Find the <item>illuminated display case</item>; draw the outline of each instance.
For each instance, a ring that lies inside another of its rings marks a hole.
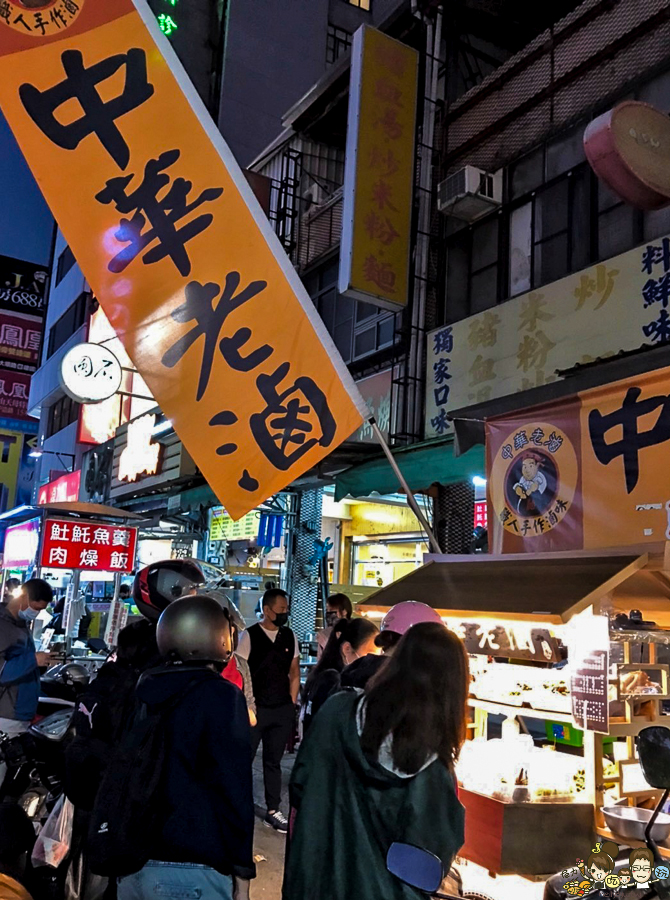
[[[459,762],[460,798],[466,808],[466,837],[460,856],[496,875],[520,875],[538,882],[583,856],[595,834],[633,846],[637,843],[608,830],[600,808],[614,804],[636,806],[660,795],[645,783],[636,757],[635,736],[649,724],[670,724],[663,705],[670,697],[668,679],[670,655],[670,545],[647,546],[642,550],[467,557],[426,555],[423,567],[372,594],[359,605],[359,612],[377,619],[398,602],[418,599],[438,609],[446,624],[463,638],[471,660],[470,733]],[[670,859],[670,843],[660,851]]]

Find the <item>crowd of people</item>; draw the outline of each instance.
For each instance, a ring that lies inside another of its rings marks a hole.
[[[453,770],[465,732],[469,663],[463,646],[431,607],[413,601],[389,611],[379,629],[369,618],[354,618],[348,597],[330,598],[326,639],[319,659],[301,691],[298,641],[288,625],[289,597],[276,588],[263,595],[263,620],[243,631],[225,606],[206,592],[161,591],[138,575],[136,600],[145,617],[121,631],[114,660],[105,664],[80,698],[75,716],[75,736],[67,750],[65,792],[75,809],[71,853],[90,881],[90,897],[124,900],[175,896],[248,900],[255,869],[253,846],[255,815],[251,763],[261,744],[265,795],[264,825],[288,835],[283,900],[406,900],[422,895],[387,870],[386,853],[393,842],[408,843],[437,855],[447,871],[463,840],[464,817]],[[50,602],[50,587],[35,579],[15,590],[0,612],[0,731],[26,730],[34,713],[41,663],[30,636],[29,621]],[[296,703],[300,702],[302,737],[290,780],[288,816],[282,810],[282,758],[294,728]],[[0,838],[0,867],[23,900],[21,859],[8,866]]]

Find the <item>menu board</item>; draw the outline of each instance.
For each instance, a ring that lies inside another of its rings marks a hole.
[[[216,507],[211,510],[210,519],[210,541],[256,540],[258,536],[260,517],[258,511],[252,511],[237,521],[233,520],[223,507]]]
[[[579,728],[605,734],[609,732],[608,674],[609,666],[609,644],[608,625],[606,617],[593,617],[593,628],[585,629],[570,651],[572,718]]]

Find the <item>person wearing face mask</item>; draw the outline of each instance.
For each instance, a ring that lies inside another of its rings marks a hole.
[[[31,579],[22,585],[21,590],[0,607],[0,732],[14,736],[27,730],[37,711],[40,681],[40,668],[48,664],[49,654],[36,652],[31,632],[32,621],[52,602],[53,594],[50,585],[42,579]],[[4,778],[6,767],[3,763],[0,767],[0,783]]]
[[[345,620],[351,620],[353,615],[353,609],[351,601],[345,594],[339,593],[328,597],[326,609],[326,628],[319,631],[317,639],[318,644],[317,657],[317,661],[320,661],[334,626],[340,621]]]
[[[287,819],[280,809],[282,776],[281,761],[295,722],[295,705],[300,687],[299,648],[297,638],[287,625],[289,605],[287,592],[274,588],[266,591],[262,601],[264,617],[262,621],[252,626],[240,635],[236,656],[248,661],[257,709],[257,724],[252,731],[252,749],[255,756],[261,741],[263,745],[263,767],[267,813],[263,822],[280,833],[286,833],[288,829]]]
[[[379,630],[373,622],[363,617],[351,620],[341,619],[335,624],[321,659],[309,674],[301,697],[301,717],[303,729],[303,737],[306,736],[314,717],[332,693],[340,689],[343,670],[365,656],[380,654],[380,649],[374,644]]]

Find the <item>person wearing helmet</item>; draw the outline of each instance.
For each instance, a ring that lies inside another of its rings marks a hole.
[[[394,650],[403,635],[412,627],[421,622],[442,622],[441,617],[432,607],[418,601],[404,601],[391,608],[382,620],[380,631],[375,640],[375,644],[382,649],[383,656],[369,655],[355,661],[343,671],[341,679],[342,688],[353,688],[364,689],[369,681],[380,669]]]
[[[166,756],[161,795],[154,797],[163,825],[151,843],[152,860],[137,873],[119,880],[118,900],[137,900],[152,896],[188,896],[227,900],[248,898],[249,880],[255,876],[253,849],[254,810],[252,784],[251,732],[243,693],[220,676],[233,651],[229,615],[212,597],[194,595],[170,603],[159,619],[156,636],[164,666],[144,674],[137,687],[137,698],[150,709],[166,705],[180,694],[184,695],[167,714]],[[184,696],[185,687],[196,685]]]
[[[190,560],[164,560],[145,567],[137,573],[133,586],[133,599],[141,614],[150,621],[156,622],[163,611],[175,600],[193,591],[197,586],[205,583],[203,572],[197,564]]]

